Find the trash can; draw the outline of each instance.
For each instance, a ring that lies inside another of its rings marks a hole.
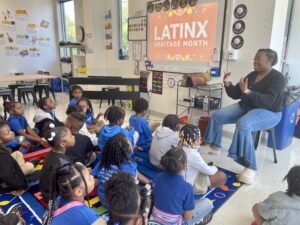
[[[53,88],[55,92],[62,92],[61,78],[52,78],[51,81]]]
[[[276,149],[281,150],[285,149],[292,141],[294,134],[296,124],[297,114],[299,106],[299,97],[297,93],[300,93],[294,91],[294,89],[292,93],[289,89],[285,92],[285,97],[284,106],[282,112],[282,116],[281,120],[277,126],[276,124],[275,131],[276,145]],[[268,138],[268,142],[267,146],[272,148],[272,137],[270,133],[269,133]]]

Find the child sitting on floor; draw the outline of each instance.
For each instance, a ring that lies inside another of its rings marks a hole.
[[[149,122],[145,119],[149,106],[148,101],[142,98],[139,98],[134,102],[133,107],[134,112],[135,110],[135,115],[132,115],[129,120],[129,125],[135,129],[139,134],[139,138],[137,144],[138,151],[139,150],[147,153],[149,152],[152,141],[152,134],[160,124],[159,122],[154,123],[152,127],[149,126]]]
[[[217,166],[208,166],[201,156],[199,152],[201,141],[201,136],[200,129],[194,125],[188,124],[183,127],[180,131],[180,144],[184,151],[186,152],[187,158],[186,181],[193,185],[195,195],[196,194],[201,195],[207,192],[208,187],[214,188],[215,187],[219,187],[225,184],[227,179],[226,174],[218,170]]]
[[[60,225],[64,224],[81,225],[90,225],[98,219],[97,213],[86,205],[84,201],[85,196],[90,193],[93,189],[95,184],[94,178],[90,174],[87,168],[80,164],[66,164],[56,169],[56,170],[51,176],[52,181],[50,185],[51,194],[48,209],[47,215],[43,224]]]
[[[78,105],[82,108],[84,113],[85,113],[85,123],[88,129],[91,133],[94,133],[99,134],[99,133],[101,129],[104,125],[104,121],[99,119],[101,118],[100,117],[104,115],[102,112],[99,113],[95,119],[94,115],[94,111],[90,100],[86,98],[82,98],[78,101]]]
[[[15,139],[15,135],[11,130],[9,126],[4,122],[0,122],[0,144],[5,145],[6,145],[7,148],[10,148],[5,144],[16,142],[16,143],[19,147],[21,146],[30,147],[30,144],[26,142],[20,142],[20,143]],[[25,162],[23,153],[19,151],[15,151],[11,153],[11,155],[16,161],[20,167],[22,171],[25,176],[28,175],[32,174],[34,172],[34,168],[38,162],[40,160],[33,160],[34,164],[30,162]]]
[[[40,137],[39,137],[37,133],[32,130],[24,116],[24,111],[20,102],[6,102],[5,105],[5,109],[10,115],[7,121],[7,122],[12,130],[15,134],[17,136],[24,136],[31,144],[45,146],[43,147],[48,147],[48,144]]]
[[[0,194],[9,193],[16,195],[20,195],[24,193],[26,190],[28,186],[26,181],[25,176],[20,167],[16,161],[11,155],[6,147],[1,144],[0,145],[0,161],[1,159],[0,168]]]
[[[105,199],[104,192],[104,186],[106,181],[111,177],[113,173],[118,173],[116,172],[124,171],[129,173],[136,178],[141,182],[145,184],[149,183],[149,180],[147,179],[141,174],[137,170],[137,164],[133,160],[128,157],[133,151],[128,139],[125,135],[121,134],[117,134],[110,138],[106,143],[102,156],[101,160],[98,164],[93,171],[93,175],[99,179],[98,195],[101,200],[102,206],[103,204],[106,208],[110,208],[109,207]]]
[[[158,175],[154,182],[154,206],[150,220],[148,224],[152,225],[179,224],[188,224],[195,224],[210,213],[213,207],[211,201],[204,198],[198,201],[194,202],[193,186],[184,180],[184,176],[187,164],[187,157],[185,152],[181,148],[177,147],[169,150],[161,159],[161,166],[165,171]]]
[[[80,86],[76,85],[74,85],[73,87],[72,85],[71,93],[72,99],[70,101],[69,106],[72,105],[77,105],[79,100],[81,99],[83,94],[83,90]]]
[[[35,126],[39,131],[39,136],[43,137],[44,134],[43,133],[45,123],[49,122],[49,121],[55,124],[55,127],[61,126],[65,126],[64,125],[55,115],[54,111],[56,107],[56,103],[54,99],[50,97],[43,97],[38,101],[37,105],[39,108],[38,112],[36,114],[33,119]]]
[[[40,183],[40,188],[44,202],[48,203],[49,199],[50,189],[50,175],[58,168],[62,166],[73,162],[65,155],[66,149],[75,145],[75,139],[71,132],[68,128],[64,127],[57,127],[52,129],[51,129],[46,132],[44,137],[52,147],[52,149],[45,158],[43,167],[41,172]]]
[[[159,167],[161,158],[167,151],[173,147],[176,147],[179,143],[179,133],[178,135],[179,127],[179,119],[177,115],[169,114],[164,119],[162,123],[162,127],[160,127],[157,129],[153,138],[149,154],[150,156],[150,161],[154,166]]]
[[[66,127],[70,129],[75,138],[75,145],[67,149],[65,154],[74,162],[72,163],[79,162],[87,166],[89,166],[95,161],[96,157],[96,155],[94,151],[95,149],[90,139],[86,136],[79,134],[79,131],[82,127],[84,123],[84,115],[81,113],[76,113],[74,112],[69,115],[68,116],[66,122]]]
[[[98,138],[96,134],[94,133],[90,133],[87,128],[86,124],[83,124],[83,126],[79,131],[80,134],[84,135],[89,137],[94,146],[98,146]],[[83,111],[83,109],[78,105],[72,105],[70,106],[69,106],[66,112],[67,115],[69,115],[73,112],[78,112],[84,114]]]
[[[300,216],[299,218],[300,210],[300,166],[296,166],[290,169],[284,180],[287,180],[288,187],[286,192],[279,191],[272,194],[266,199],[262,202],[258,203],[253,206],[253,212],[256,222],[253,223],[253,225],[271,225],[275,224],[298,225],[300,224]]]
[[[151,192],[148,187],[139,188],[136,184],[134,178],[128,173],[124,172],[120,172],[112,175],[112,176],[105,184],[104,190],[107,201],[110,206],[109,214],[108,218],[105,213],[100,219],[96,221],[93,225],[111,225],[115,224],[124,225],[148,225],[148,216],[151,206]]]
[[[98,137],[98,141],[99,149],[103,150],[106,143],[108,139],[115,135],[119,133],[123,134],[128,137],[133,148],[134,148],[135,144],[138,139],[138,133],[132,129],[125,129],[121,127],[124,122],[125,114],[125,112],[123,108],[116,106],[110,106],[106,111],[103,117],[109,121],[109,125],[104,125],[100,132]]]

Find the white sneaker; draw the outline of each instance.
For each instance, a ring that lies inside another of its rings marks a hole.
[[[256,171],[253,170],[249,168],[245,168],[243,172],[240,174],[238,179],[241,183],[248,184],[249,184],[249,185],[254,183],[256,174]]]

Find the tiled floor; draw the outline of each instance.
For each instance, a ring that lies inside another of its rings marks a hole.
[[[245,185],[238,191],[218,210],[210,224],[213,225],[249,225],[253,220],[251,209],[253,204],[266,198],[270,194],[276,191],[286,189],[286,183],[282,180],[290,168],[295,165],[300,163],[300,140],[294,139],[292,144],[286,149],[282,151],[277,151],[279,163],[274,165],[272,150],[266,146],[264,139],[267,138],[261,138],[263,139],[259,146],[256,154],[257,158],[257,163],[259,168],[255,184],[251,185]],[[219,166],[234,172],[240,172],[243,168],[227,157],[227,152],[231,140],[228,138],[223,138],[223,148],[220,155],[216,156],[206,155],[202,157],[208,161],[213,161],[215,165]],[[56,110],[56,114],[63,122],[65,119],[65,112],[69,101],[67,95],[57,94],[58,105]],[[31,124],[32,124],[32,119],[37,109],[31,106],[25,106],[25,114]],[[99,103],[94,101],[94,109],[96,114],[99,110]],[[102,110],[104,111],[107,105],[103,103]],[[159,120],[160,118],[153,118]]]

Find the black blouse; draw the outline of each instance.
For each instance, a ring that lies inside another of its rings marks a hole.
[[[257,76],[257,72],[254,71],[247,75],[248,81],[248,88],[252,92],[248,95],[243,94],[240,88],[238,82],[235,86],[231,84],[227,87],[225,87],[226,92],[228,96],[234,99],[242,99],[239,103],[242,107],[250,109],[258,108],[262,108],[267,109],[271,111],[277,112],[282,111],[284,94],[284,90],[286,83],[284,76],[278,71],[272,68],[272,71],[264,78],[260,81],[254,84],[254,82]]]

